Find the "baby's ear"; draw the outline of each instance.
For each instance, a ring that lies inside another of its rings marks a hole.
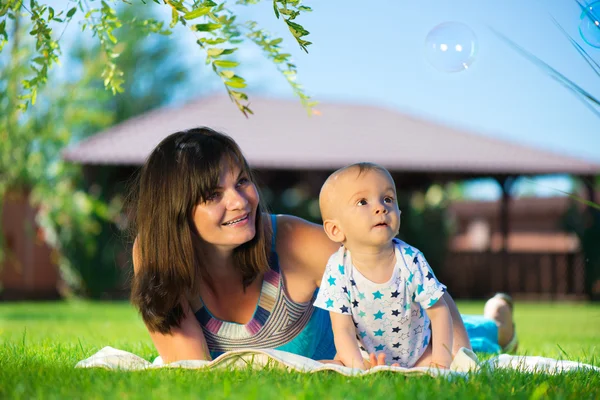
[[[324,221],[323,225],[326,233],[329,238],[334,242],[341,243],[345,241],[345,235],[341,229],[338,222],[334,220],[329,219]]]

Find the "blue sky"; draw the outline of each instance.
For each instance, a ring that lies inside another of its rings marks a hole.
[[[512,141],[558,153],[600,162],[600,120],[574,95],[501,41],[489,28],[501,32],[548,63],[593,94],[600,97],[600,81],[552,22],[552,16],[600,62],[600,50],[587,45],[579,36],[580,10],[574,0],[428,0],[380,0],[367,2],[352,0],[307,0],[303,3],[314,9],[297,20],[312,33],[306,38],[313,42],[307,54],[300,50],[282,21],[275,18],[271,1],[263,0],[260,4],[240,8],[240,18],[256,20],[273,34],[284,37],[285,51],[292,53],[299,70],[299,80],[317,101],[351,101],[388,107],[481,134]],[[426,60],[424,43],[427,35],[439,23],[455,21],[468,25],[477,37],[478,52],[474,62],[468,70],[456,73],[444,73],[433,68]],[[241,73],[249,82],[249,92],[292,97],[292,91],[270,62],[263,58],[258,48],[249,43],[241,48],[238,56],[245,66]],[[204,55],[195,43],[195,37],[185,29],[179,29],[174,36],[187,49],[186,60],[198,67],[197,81],[190,85],[191,94],[205,92],[206,87],[223,91],[220,81],[204,66]],[[540,195],[559,194],[551,188],[571,190],[570,182],[564,178],[550,177],[535,186]],[[486,183],[473,186],[471,195],[478,197],[496,197],[497,187]],[[168,10],[162,7],[168,20]]]

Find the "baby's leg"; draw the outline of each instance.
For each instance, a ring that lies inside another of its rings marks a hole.
[[[425,351],[419,359],[415,364],[414,367],[429,367],[432,361],[432,340],[430,340],[428,345]]]

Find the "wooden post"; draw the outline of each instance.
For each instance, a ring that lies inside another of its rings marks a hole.
[[[510,292],[509,249],[510,217],[510,193],[515,181],[515,176],[508,175],[504,176],[496,176],[495,178],[499,185],[502,191],[502,195],[500,200],[499,221],[502,240],[501,249],[500,251],[502,275],[502,290]]]

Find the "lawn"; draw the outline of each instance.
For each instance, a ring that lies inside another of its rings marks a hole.
[[[231,371],[157,370],[134,372],[117,372],[98,369],[73,369],[76,362],[91,355],[106,345],[129,351],[151,360],[157,355],[141,321],[134,310],[126,303],[61,302],[57,303],[0,303],[0,399],[28,398],[116,398],[254,398],[258,399],[277,398],[326,398],[387,399],[404,397],[414,399],[515,397],[524,399],[553,398],[589,399],[600,398],[600,373],[579,372],[553,376],[517,373],[513,371],[485,372],[463,380],[449,381],[425,376],[408,378],[391,373],[355,378],[350,378],[334,373],[305,374],[268,370],[259,371],[245,370]],[[600,306],[574,303],[518,303],[515,312],[520,341],[519,353],[575,360],[600,366]],[[463,313],[480,313],[484,305],[478,302],[460,302],[459,307]]]

